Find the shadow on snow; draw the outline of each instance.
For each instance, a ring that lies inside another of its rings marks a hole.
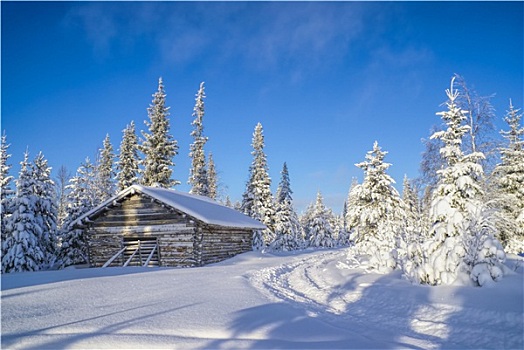
[[[249,340],[249,348],[320,348],[340,349],[363,348],[410,348],[414,349],[437,348],[465,348],[522,349],[524,340],[522,286],[522,276],[509,276],[490,289],[465,286],[444,286],[434,287],[419,285],[410,285],[398,271],[378,278],[374,277],[372,284],[368,274],[351,274],[342,285],[334,286],[324,305],[314,301],[302,302],[286,299],[281,302],[247,308],[237,312],[229,326],[232,335],[232,339],[216,339],[204,347],[217,349],[234,347],[236,341]],[[329,303],[344,300],[344,311],[330,310]],[[507,298],[493,303],[493,298]],[[512,284],[507,289],[505,283]],[[297,292],[302,296],[308,294]]]

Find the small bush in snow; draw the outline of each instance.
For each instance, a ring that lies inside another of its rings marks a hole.
[[[488,284],[494,281],[499,281],[503,276],[503,264],[505,260],[505,253],[501,244],[495,237],[496,229],[493,223],[492,216],[488,210],[479,207],[468,227],[466,238],[464,236],[465,248],[464,266],[471,279],[476,285],[481,286]]]

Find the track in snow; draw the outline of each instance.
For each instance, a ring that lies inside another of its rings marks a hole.
[[[270,299],[289,302],[300,308],[305,309],[310,317],[318,317],[335,326],[358,332],[366,337],[390,341],[393,347],[410,347],[433,348],[448,347],[471,348],[523,348],[523,315],[517,305],[516,311],[500,310],[495,307],[484,308],[473,301],[468,302],[468,295],[476,296],[481,301],[489,297],[489,292],[482,294],[482,288],[462,287],[432,287],[411,285],[400,277],[399,271],[388,275],[368,274],[359,269],[348,269],[344,264],[346,254],[344,250],[337,250],[295,259],[289,263],[275,267],[265,268],[250,275],[250,282]],[[485,300],[488,305],[492,300]]]

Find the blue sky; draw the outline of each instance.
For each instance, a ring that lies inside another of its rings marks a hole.
[[[200,82],[205,80],[206,92],[205,134],[210,138],[205,151],[213,153],[222,183],[233,200],[241,199],[251,161],[251,138],[257,121],[263,124],[270,173],[275,191],[283,162],[288,164],[296,207],[300,210],[315,198],[317,190],[322,191],[327,205],[339,211],[353,177],[362,178],[362,171],[353,165],[361,161],[376,139],[388,153],[386,160],[393,164],[388,173],[401,185],[404,174],[416,178],[423,146],[420,139],[428,137],[430,127],[440,122],[435,113],[441,110],[452,74],[459,73],[481,95],[497,94],[491,99],[497,113],[497,129],[505,127],[502,120],[511,97],[515,106],[523,108],[523,2],[184,2],[2,2],[1,54],[2,124],[10,143],[11,162],[15,172],[27,147],[32,158],[41,150],[56,171],[63,164],[73,173],[86,157],[94,158],[107,132],[117,150],[125,126],[134,119],[138,130],[145,130],[146,111],[157,88],[158,78],[163,77],[171,114],[172,134],[179,144],[179,155],[175,157],[174,177],[183,183],[178,189],[186,192],[190,160],[188,156],[194,98]]]

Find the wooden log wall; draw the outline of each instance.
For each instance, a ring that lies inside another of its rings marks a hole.
[[[89,248],[89,260],[90,266],[97,267],[101,267],[117,252],[122,248],[122,240],[120,236],[114,235],[108,235],[93,229],[89,229],[87,233]],[[110,266],[121,266],[123,263],[121,258],[117,258]]]
[[[246,229],[235,229],[209,225],[194,221],[189,217],[144,195],[134,194],[92,218],[86,233],[89,245],[90,261],[91,266],[100,267],[122,248],[124,237],[130,238],[141,239],[156,237],[159,247],[159,260],[160,266],[186,267],[193,266],[199,266],[224,260],[238,254],[252,250],[252,230]],[[122,266],[123,260],[119,258],[113,262],[111,266]]]
[[[87,234],[89,246],[91,266],[100,267],[123,247],[123,237],[132,237],[138,239],[157,237],[159,246],[159,261],[161,266],[192,266],[196,265],[193,241],[196,224],[187,216],[155,201],[144,195],[136,194],[109,208],[92,219]],[[121,259],[116,259],[110,266],[121,266],[123,263]]]
[[[200,230],[201,234],[201,251],[199,264],[204,265],[217,262],[222,261],[238,254],[250,251],[252,250],[252,241],[253,231],[248,229],[239,229],[214,226],[210,227],[205,227]]]

